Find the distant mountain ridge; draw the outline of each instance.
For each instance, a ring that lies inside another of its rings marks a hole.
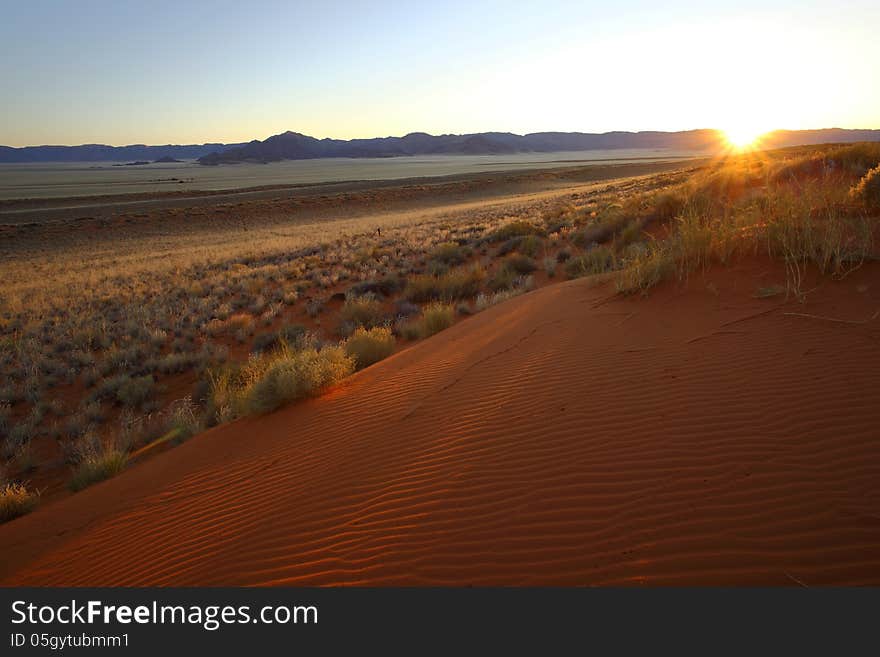
[[[143,145],[111,146],[99,144],[90,144],[75,146],[60,146],[54,145],[32,146],[17,148],[0,146],[0,163],[72,162],[109,162],[139,160],[157,161],[164,158],[175,159],[196,159],[206,155],[246,145],[242,143],[231,144],[207,143],[188,145]]]
[[[146,145],[112,146],[93,144],[77,146],[36,146],[17,148],[0,146],[0,163],[128,161],[132,160],[195,159],[205,165],[248,162],[265,163],[286,160],[325,158],[369,158],[421,155],[495,155],[534,152],[578,151],[624,149],[667,149],[714,152],[726,147],[722,133],[712,128],[675,132],[650,131],[638,132],[617,131],[604,133],[545,132],[522,135],[498,132],[434,135],[418,132],[403,136],[346,140],[317,138],[291,131],[247,143],[150,146]],[[880,130],[857,130],[831,128],[799,131],[781,130],[772,132],[762,140],[762,146],[768,148],[827,143],[847,143],[861,141],[880,141]]]
[[[316,138],[290,131],[270,137],[263,141],[255,140],[245,145],[226,149],[200,158],[198,163],[206,165],[245,162],[264,163],[285,160],[344,157],[392,157],[417,155],[458,154],[476,155],[533,152],[582,151],[602,149],[668,149],[715,152],[725,147],[724,135],[717,130],[701,129],[677,132],[648,131],[644,132],[573,133],[547,132],[522,135],[495,132],[459,135],[430,135],[426,133],[411,133],[401,137],[344,140]],[[880,141],[880,130],[849,130],[833,128],[818,130],[790,131],[773,131],[761,143],[767,148],[837,142]]]

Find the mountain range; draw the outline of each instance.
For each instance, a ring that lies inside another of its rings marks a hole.
[[[369,158],[423,155],[493,155],[532,152],[583,151],[602,149],[666,149],[714,152],[726,147],[722,132],[710,129],[674,132],[661,131],[589,133],[567,132],[545,132],[520,135],[511,133],[493,132],[458,135],[433,135],[417,132],[398,137],[343,140],[326,138],[321,139],[290,131],[261,140],[234,144],[167,145],[163,146],[132,145],[118,147],[94,144],[78,146],[36,146],[17,148],[0,146],[0,163],[125,161],[130,160],[155,160],[163,158],[196,159],[203,166],[245,162],[264,163],[286,160],[325,158]],[[825,143],[848,143],[860,141],[880,141],[880,130],[854,130],[832,128],[800,131],[780,130],[769,133],[762,138],[762,147],[770,148]]]

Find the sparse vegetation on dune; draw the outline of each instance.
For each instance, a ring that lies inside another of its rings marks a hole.
[[[354,359],[356,369],[361,369],[380,361],[392,354],[395,348],[396,340],[389,327],[378,327],[369,329],[359,328],[345,341],[344,346],[346,353]]]
[[[355,361],[341,346],[327,346],[320,349],[314,346],[297,349],[286,346],[262,357],[253,357],[241,368],[227,368],[212,377],[211,402],[216,421],[227,421],[240,416],[268,413],[288,402],[311,396],[340,381],[354,371]]]
[[[227,228],[205,249],[184,237],[174,246],[159,239],[130,246],[123,242],[111,257],[82,253],[59,254],[51,268],[29,259],[0,261],[6,286],[0,305],[0,441],[3,459],[16,476],[44,467],[30,446],[37,441],[57,441],[65,453],[74,454],[86,438],[117,448],[70,460],[82,470],[76,480],[88,482],[123,469],[128,454],[156,441],[184,439],[208,426],[250,414],[268,412],[287,402],[312,395],[394,352],[396,337],[424,339],[467,317],[549,281],[609,273],[621,294],[645,293],[664,280],[685,280],[690,273],[746,255],[765,254],[786,263],[786,294],[800,296],[808,268],[838,278],[874,255],[880,181],[880,145],[857,145],[803,149],[730,158],[695,169],[514,202],[386,222],[378,236],[371,216],[330,229],[322,225],[287,234],[283,223],[245,233]]]
[[[31,512],[38,505],[40,498],[39,492],[29,489],[24,483],[7,481],[0,471],[0,524]]]
[[[880,144],[858,144],[851,146],[820,149],[793,157],[745,156],[721,163],[694,176],[675,192],[677,214],[665,219],[667,235],[624,261],[625,267],[616,285],[622,293],[644,292],[663,280],[675,276],[682,278],[692,271],[705,268],[714,263],[725,264],[738,254],[763,254],[784,261],[787,273],[787,292],[799,298],[803,295],[802,284],[808,268],[813,267],[822,275],[840,278],[873,256],[878,221],[877,210],[871,206],[869,189],[880,154]]]
[[[79,491],[89,486],[117,475],[125,468],[128,462],[128,455],[127,446],[122,444],[120,439],[112,440],[103,440],[95,434],[88,434],[77,440],[70,453],[74,466],[73,475],[69,482],[69,488],[73,491]]]

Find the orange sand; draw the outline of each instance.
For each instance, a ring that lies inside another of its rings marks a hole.
[[[757,285],[780,282],[781,269],[763,261],[745,263],[658,289],[647,299],[619,299],[610,287],[580,280],[547,287],[487,310],[362,372],[320,398],[211,430],[110,480],[0,527],[0,577],[5,585],[535,585],[718,584],[815,585],[880,584],[880,317],[880,265],[867,265],[841,282],[823,281],[806,304],[753,297]]]

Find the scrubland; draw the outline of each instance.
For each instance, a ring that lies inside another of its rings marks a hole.
[[[880,144],[860,144],[741,154],[671,173],[421,212],[391,213],[294,227],[280,221],[266,226],[233,226],[211,233],[181,231],[134,239],[80,239],[75,249],[53,249],[51,262],[40,252],[7,256],[0,265],[5,287],[0,305],[0,443],[4,468],[0,521],[28,512],[44,497],[66,487],[74,491],[121,472],[129,461],[186,439],[211,426],[248,415],[269,413],[286,403],[313,396],[390,355],[410,341],[426,338],[483,309],[553,281],[598,275],[622,295],[643,295],[665,281],[685,281],[692,272],[745,257],[769,257],[785,263],[786,278],[771,286],[755,284],[755,295],[805,299],[811,274],[841,278],[876,255],[875,242],[880,206]]]

